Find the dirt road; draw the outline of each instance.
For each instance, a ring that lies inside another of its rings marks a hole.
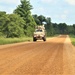
[[[26,43],[17,44],[11,45],[0,46],[0,75],[75,75],[75,49],[72,45],[68,36],[67,35],[64,35],[57,37],[50,39],[49,39],[45,42],[41,41]]]

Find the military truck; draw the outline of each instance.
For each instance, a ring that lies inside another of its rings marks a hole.
[[[46,31],[44,25],[40,26],[36,26],[35,28],[35,32],[33,34],[33,41],[41,40],[46,41]]]

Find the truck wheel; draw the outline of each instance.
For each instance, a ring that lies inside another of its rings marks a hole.
[[[33,37],[33,41],[36,41],[36,38]]]
[[[43,37],[43,41],[46,41],[46,39],[47,38]]]

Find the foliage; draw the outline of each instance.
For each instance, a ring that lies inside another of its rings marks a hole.
[[[41,25],[41,23],[38,17],[38,15],[34,14],[36,15],[32,15],[37,25]]]
[[[70,36],[72,44],[75,46],[75,35],[71,34]]]
[[[46,24],[45,28],[46,26],[47,36],[52,36],[53,34],[53,27],[51,22],[51,18],[49,17],[48,16],[46,20]]]
[[[30,4],[29,0],[20,0],[21,2],[20,6],[19,4],[18,7],[14,10],[15,11],[13,12],[18,14],[26,20],[27,17],[31,14],[30,9],[31,11],[32,7]]]
[[[60,32],[59,31],[58,24],[56,23],[52,23],[54,34],[55,36],[55,34],[59,34]]]
[[[65,23],[61,23],[57,26],[59,27],[60,34],[66,34],[67,32],[67,24]]]
[[[24,31],[25,35],[31,35],[29,34],[31,33],[28,34],[27,30],[28,31],[32,32],[33,31],[32,28],[34,29],[34,28],[36,24],[31,14],[31,11],[29,11],[33,8],[32,7],[30,4],[29,0],[21,0],[21,4],[14,10],[14,13],[18,14],[18,16],[19,14],[21,18],[22,17],[26,23],[26,26],[24,26],[25,33]],[[31,27],[30,28],[30,29],[27,28]]]
[[[0,32],[2,33],[7,37],[15,37],[28,36],[32,36],[32,34],[34,30],[34,28],[36,24],[33,17],[32,17],[30,9],[31,11],[32,7],[30,4],[29,0],[21,0],[21,4],[19,5],[18,6],[14,11],[14,13],[12,14],[6,14],[6,12],[0,12]]]
[[[73,24],[73,30],[75,36],[75,24]]]
[[[6,38],[0,37],[0,45],[8,44],[15,43],[28,41],[32,41],[32,37],[26,37],[14,38]]]
[[[7,17],[6,12],[2,12],[1,10],[0,15],[0,32],[2,32],[3,26],[4,25],[5,25],[8,18]]]
[[[68,26],[68,34],[74,34],[74,30],[72,25],[68,25],[67,28]]]
[[[3,30],[2,28],[2,32],[7,36],[5,37],[19,37],[23,35],[24,35],[24,29],[23,29],[25,25],[25,22],[19,15],[15,14],[10,14],[9,16],[9,14],[6,16],[7,17],[5,22],[2,26]],[[4,18],[5,18],[5,17],[4,17]]]
[[[46,22],[46,20],[44,16],[43,15],[39,15],[41,16],[38,16],[38,18],[40,22],[41,25],[43,25],[43,22]]]

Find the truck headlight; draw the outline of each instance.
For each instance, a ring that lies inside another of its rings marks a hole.
[[[35,37],[38,35],[34,34],[34,38]]]

